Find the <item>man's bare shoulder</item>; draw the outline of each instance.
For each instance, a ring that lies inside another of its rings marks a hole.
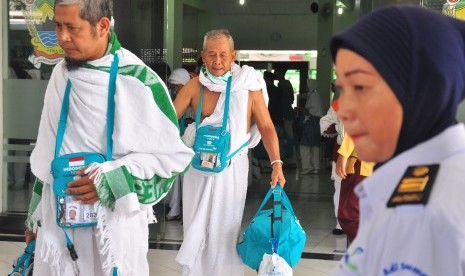
[[[263,90],[249,90],[249,99],[250,97],[252,101],[263,100],[264,98],[262,91]]]
[[[258,112],[263,112],[265,108],[267,111],[267,106],[263,95],[262,90],[249,90],[249,110],[253,113],[251,114]]]
[[[199,91],[201,86],[200,84],[199,77],[195,77],[187,82],[185,86],[183,87],[184,93],[186,93],[188,95],[193,95],[198,91]]]

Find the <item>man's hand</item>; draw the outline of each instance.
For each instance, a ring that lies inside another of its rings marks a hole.
[[[278,182],[282,188],[283,187],[285,186],[286,180],[285,180],[282,168],[282,164],[278,162],[277,162],[272,165],[272,171],[270,184],[273,189],[275,187]]]
[[[28,243],[37,238],[37,234],[29,230],[26,230],[25,235],[25,241],[27,245]]]
[[[81,200],[83,204],[93,204],[99,200],[94,183],[93,179],[91,178],[92,172],[85,174],[85,167],[75,174],[82,177],[73,181],[68,184],[68,189],[65,191],[69,194],[77,195],[72,198],[75,200]]]
[[[347,175],[346,171],[346,167],[347,161],[348,158],[343,156],[339,154],[338,157],[336,164],[336,174],[343,179],[345,179]]]

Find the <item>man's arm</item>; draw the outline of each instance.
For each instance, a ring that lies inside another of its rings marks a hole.
[[[26,227],[25,236],[26,240],[26,244],[27,244],[32,240],[36,238],[36,233],[33,232],[37,230],[38,224],[37,226],[38,223],[34,217],[34,214],[39,205],[42,196],[43,182],[37,178],[36,179],[33,188],[31,200],[29,204],[29,207],[26,222],[25,221]]]
[[[346,168],[348,157],[346,157],[340,154],[338,154],[338,157],[336,163],[336,173],[340,178],[345,179],[347,175]]]
[[[250,91],[250,94],[252,102],[251,113],[253,121],[256,123],[262,138],[264,146],[267,152],[271,162],[276,160],[280,160],[280,155],[278,138],[262,93],[261,91]],[[283,187],[286,181],[282,169],[282,163],[278,162],[274,162],[272,166],[273,170],[272,172],[270,185],[273,187],[279,182]]]
[[[346,168],[348,158],[350,157],[355,148],[355,146],[353,140],[347,135],[345,135],[340,147],[338,150],[338,158],[336,164],[336,171],[337,175],[343,179],[345,179],[347,175]]]
[[[191,103],[193,95],[196,89],[196,82],[198,82],[198,78],[189,81],[179,92],[176,96],[174,102],[173,102],[177,117],[179,119],[182,117],[189,107]]]

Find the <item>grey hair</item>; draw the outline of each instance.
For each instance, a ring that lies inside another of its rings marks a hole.
[[[111,21],[112,11],[112,0],[55,0],[55,6],[60,5],[80,5],[80,17],[84,20],[88,21],[91,25],[95,26],[101,18],[106,17]]]
[[[218,39],[224,37],[228,38],[231,51],[234,51],[234,41],[229,31],[225,29],[215,29],[217,30],[212,30],[206,33],[204,37],[203,45],[203,49],[205,52],[206,48],[206,43],[208,39]]]

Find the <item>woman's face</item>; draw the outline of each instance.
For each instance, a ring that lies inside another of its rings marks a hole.
[[[402,106],[389,86],[374,67],[363,57],[352,51],[343,48],[337,51],[336,62],[336,72],[337,76],[336,85],[340,90],[338,114],[344,126],[344,130],[353,139],[358,156],[364,161],[377,162],[383,162],[390,158],[395,152],[402,124],[403,112]]]

